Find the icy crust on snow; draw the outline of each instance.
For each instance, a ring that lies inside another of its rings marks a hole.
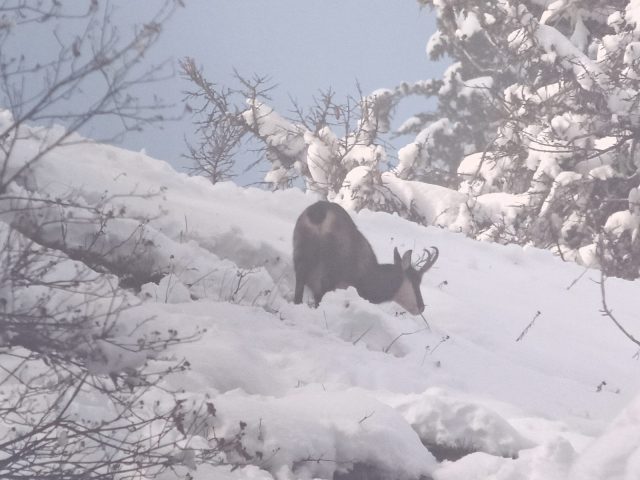
[[[418,253],[434,244],[440,249],[440,258],[421,283],[430,329],[392,304],[372,305],[359,297],[353,288],[328,293],[319,309],[292,304],[291,236],[296,217],[317,198],[294,189],[273,193],[226,184],[213,186],[203,179],[176,173],[166,164],[140,153],[87,143],[78,143],[51,152],[32,168],[21,195],[42,196],[34,186],[48,185],[48,196],[123,212],[106,222],[99,244],[114,270],[120,256],[147,273],[131,303],[141,302],[118,319],[119,334],[126,335],[145,318],[145,332],[176,330],[187,335],[198,328],[204,333],[196,342],[171,347],[168,358],[187,358],[192,369],[167,378],[167,386],[182,390],[185,398],[208,398],[216,407],[215,432],[237,432],[239,422],[246,424],[245,440],[251,465],[232,472],[226,467],[203,467],[189,473],[196,479],[220,478],[293,479],[327,478],[364,467],[381,473],[381,478],[485,479],[564,478],[571,469],[594,477],[602,472],[633,475],[639,440],[620,428],[633,416],[635,397],[640,386],[634,347],[599,313],[599,287],[591,279],[578,265],[563,263],[545,251],[475,242],[442,229],[417,225],[393,215],[363,211],[353,217],[382,262],[391,262],[393,247]],[[469,199],[466,194],[416,182],[406,182],[387,172],[382,179],[406,204],[413,204],[432,224],[455,222]],[[59,237],[61,229],[46,231],[51,251],[84,249],[100,229],[86,211],[69,206],[61,210],[86,217]],[[622,320],[635,319],[639,283],[609,279],[608,299]],[[118,352],[103,350],[104,363],[94,365],[95,374],[131,369],[147,359],[163,362],[150,351],[137,358],[120,357]],[[437,463],[422,443],[478,450],[458,460]],[[100,418],[100,406],[87,397],[76,408]],[[514,205],[514,199],[496,199],[495,205],[484,201],[488,215],[498,215],[500,205]],[[33,138],[18,143],[16,152],[25,157],[34,151]],[[607,438],[627,439],[624,451],[610,447]],[[141,237],[145,249],[137,250],[124,240]],[[631,415],[609,423],[629,403]],[[204,432],[192,448],[206,446]],[[194,462],[186,453],[181,462],[187,467]],[[517,341],[538,311],[534,325]],[[0,225],[15,220],[3,215]],[[634,192],[629,205],[639,201]],[[70,260],[65,269],[79,265]],[[606,378],[606,388],[596,388]]]

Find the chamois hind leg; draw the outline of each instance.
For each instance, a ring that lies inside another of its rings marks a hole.
[[[304,287],[304,281],[301,279],[301,275],[297,274],[296,275],[295,287],[294,300],[294,304],[301,304],[302,302]]]
[[[323,275],[322,275],[319,283],[317,292],[314,290],[314,299],[316,303],[316,307],[319,306],[322,299],[327,292],[334,291],[338,286],[342,277],[341,266],[338,262],[333,259],[331,259],[324,264]]]
[[[304,255],[303,252],[297,251],[294,257],[295,285],[294,300],[294,304],[298,304],[302,303],[305,284],[307,286],[309,279],[309,273],[311,270],[311,266],[308,261],[304,260],[306,258],[310,255]]]
[[[305,267],[300,261],[296,261],[294,269],[295,269],[295,283],[294,304],[298,304],[302,303],[304,288],[307,279],[305,273],[307,269]]]

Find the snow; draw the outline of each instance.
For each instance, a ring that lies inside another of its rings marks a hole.
[[[560,63],[566,70],[572,70],[576,79],[584,90],[592,90],[594,82],[599,85],[606,81],[606,76],[597,64],[593,61],[568,39],[553,27],[541,23],[538,24],[534,34],[536,40],[543,49],[548,52],[559,55],[562,59]],[[523,29],[512,32],[509,36],[509,41],[513,43],[512,47],[518,51],[522,51],[531,46],[528,42],[525,32],[528,19],[524,18],[519,19],[523,25]]]
[[[442,469],[434,475],[435,480],[454,480],[463,478],[469,480],[483,480],[489,478],[499,480],[516,480],[520,479],[535,480],[565,480],[567,476],[567,466],[574,457],[574,450],[568,442],[561,440],[557,440],[543,446],[527,450],[518,459],[510,460],[495,457],[482,453],[474,453],[455,463],[445,463]]]
[[[587,49],[589,43],[588,41],[590,33],[583,21],[582,15],[578,14],[575,22],[574,31],[570,38],[572,44],[574,44],[579,50],[584,51]]]
[[[422,124],[422,120],[416,116],[412,116],[405,120],[402,124],[396,131],[401,134],[407,133],[417,128]]]
[[[390,401],[394,408],[401,412],[404,417],[413,427],[419,435],[423,443],[485,452],[493,455],[508,457],[516,456],[518,451],[532,447],[532,443],[519,434],[505,419],[488,408],[460,398],[456,398],[452,393],[440,388],[431,388],[418,395],[402,395],[396,402]]]
[[[546,24],[553,23],[549,20],[556,20],[559,14],[565,10],[566,10],[566,0],[557,0],[550,3],[547,7],[540,18],[540,24]]]
[[[618,416],[607,429],[605,433],[586,449],[584,453],[572,467],[569,479],[574,480],[598,480],[604,478],[611,480],[628,480],[640,478],[640,397],[636,397]]]
[[[145,330],[202,332],[193,343],[172,345],[162,358],[187,359],[192,368],[166,377],[165,386],[193,401],[206,397],[216,406],[215,429],[217,435],[234,434],[242,421],[247,426],[243,440],[252,464],[233,471],[226,467],[201,466],[190,472],[194,479],[329,479],[357,468],[373,469],[380,477],[413,480],[428,475],[436,480],[501,479],[632,479],[640,473],[639,399],[640,375],[635,347],[600,312],[599,273],[562,261],[547,251],[474,241],[446,229],[422,226],[389,214],[364,210],[352,216],[382,262],[391,262],[393,247],[418,252],[435,244],[440,250],[440,259],[423,279],[422,290],[431,329],[393,304],[372,305],[359,297],[353,288],[328,293],[319,308],[291,304],[293,280],[291,236],[296,217],[318,197],[295,189],[272,192],[225,183],[213,186],[204,179],[177,173],[167,164],[140,153],[88,142],[77,142],[44,155],[22,188],[40,196],[35,186],[47,185],[51,198],[72,199],[91,205],[102,200],[116,211],[125,208],[128,219],[114,219],[106,225],[104,251],[130,237],[143,221],[147,250],[120,250],[133,269],[141,265],[161,276],[143,283],[137,297],[128,292],[132,307],[118,320],[122,337],[138,327],[135,319],[146,318]],[[415,204],[431,224],[454,225],[470,199],[466,194],[424,183],[404,181],[386,172],[381,181],[406,205]],[[640,283],[608,279],[608,301],[635,336],[640,335],[635,324]],[[488,192],[472,199],[481,207],[474,213],[494,220],[517,214],[527,200],[519,196]],[[94,365],[96,374],[135,368],[144,361],[159,362],[154,351],[142,356],[124,356],[104,348],[105,363]],[[96,226],[87,221],[65,231],[68,245],[84,245]],[[610,231],[638,229],[637,214],[619,211],[606,224]],[[439,463],[424,445],[433,445],[474,453]],[[15,145],[19,160],[37,148],[38,131]],[[96,399],[78,398],[77,413],[101,411]],[[367,165],[359,165],[350,180],[356,183],[367,176]],[[69,259],[55,275],[65,276],[65,269],[88,268]],[[187,450],[181,461],[187,468],[196,466]],[[292,134],[287,128],[270,132],[275,136]],[[479,164],[476,157],[464,170],[476,170]],[[60,231],[47,232],[53,245]],[[206,441],[203,435],[191,448],[196,449]],[[12,219],[2,216],[0,227]]]
[[[332,171],[331,161],[333,153],[333,147],[335,147],[335,140],[329,128],[325,127],[317,136],[309,132],[305,132],[304,139],[308,146],[307,153],[307,164],[313,183],[311,187],[318,192],[322,192],[326,195],[331,177],[331,169]]]
[[[360,210],[363,206],[363,199],[367,199],[375,197],[376,193],[371,187],[371,176],[376,175],[376,171],[370,167],[365,165],[361,165],[354,168],[346,175],[341,188],[333,200],[348,210]]]
[[[640,2],[637,0],[630,0],[625,9],[624,18],[628,24],[635,26],[635,31],[639,31],[637,30],[640,29]],[[610,23],[617,23],[618,18],[613,18],[609,17]]]
[[[610,215],[605,224],[604,228],[605,232],[614,234],[615,235],[619,235],[624,232],[629,231],[635,232],[633,235],[634,239],[640,229],[640,216],[630,211],[619,211]]]
[[[486,95],[485,89],[486,90],[490,89],[493,85],[493,78],[489,76],[480,77],[469,79],[464,81],[464,87],[460,90],[459,95],[462,97],[470,98],[473,95]]]
[[[607,21],[607,25],[611,27],[618,33],[625,22],[623,15],[621,11],[615,11],[608,16]]]
[[[275,112],[270,106],[258,101],[249,101],[249,109],[242,114],[246,122],[258,131],[261,136],[267,139],[269,145],[276,148],[280,148],[286,153],[290,155],[298,154],[304,148],[304,142],[302,141],[300,128],[294,124],[288,121]]]
[[[611,165],[604,165],[591,169],[588,175],[593,178],[601,180],[606,180],[612,178],[619,177],[620,173],[614,169]]]
[[[400,178],[405,178],[409,174],[416,163],[420,159],[422,152],[422,147],[419,143],[413,142],[406,145],[398,150],[398,164],[396,168],[397,174]]]
[[[474,193],[482,193],[490,191],[496,178],[498,178],[502,172],[492,155],[479,152],[465,157],[458,167],[457,173],[464,179],[460,191]]]
[[[440,95],[445,95],[451,91],[453,87],[453,82],[461,83],[461,79],[459,71],[462,67],[461,62],[455,62],[448,67],[443,74],[443,84],[437,93]]]
[[[437,49],[441,47],[443,44],[441,33],[437,30],[429,39],[426,46],[426,52],[429,57],[433,58],[435,54]]]
[[[623,62],[626,64],[631,64],[637,61],[640,56],[640,42],[631,42],[625,47],[625,52],[623,58]]]
[[[632,212],[637,213],[635,214],[640,213],[639,209],[640,207],[640,189],[638,188],[634,188],[630,190],[629,195],[629,208]]]
[[[301,387],[282,397],[264,397],[236,391],[224,393],[216,398],[216,406],[230,417],[250,425],[247,435],[249,453],[258,450],[265,452],[279,451],[272,459],[270,469],[279,478],[311,479],[316,478],[332,478],[336,472],[345,472],[355,463],[375,465],[380,473],[400,480],[417,478],[436,467],[436,460],[427,453],[409,424],[392,408],[376,400],[366,392],[355,390],[325,391],[318,385]],[[400,460],[404,462],[400,470],[395,463]],[[260,433],[266,441],[258,441]],[[217,431],[224,435],[224,427]]]
[[[471,11],[466,14],[460,14],[456,19],[458,27],[456,31],[456,37],[464,39],[468,39],[477,33],[484,31],[477,16],[474,12]]]
[[[440,132],[443,132],[447,135],[451,135],[453,132],[452,125],[448,118],[442,118],[433,122],[428,126],[421,131],[416,137],[416,142],[423,144],[431,142],[431,145],[433,142],[432,137]]]
[[[426,223],[431,225],[448,226],[454,224],[458,216],[459,207],[468,199],[465,194],[440,186],[427,184],[423,182],[401,180],[393,174],[387,172],[382,174],[383,185],[390,190],[394,197],[400,200],[406,207],[414,206],[419,213],[425,218]]]

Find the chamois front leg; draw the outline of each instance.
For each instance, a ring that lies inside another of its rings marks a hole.
[[[321,301],[326,292],[327,291],[321,291],[317,293],[314,293],[314,307],[317,308],[318,308]]]

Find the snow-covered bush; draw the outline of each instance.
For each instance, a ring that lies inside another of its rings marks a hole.
[[[97,174],[93,181],[79,173],[94,142],[78,135],[78,129],[105,117],[118,118],[111,129],[100,130],[107,137],[121,133],[116,125],[127,131],[160,119],[161,103],[146,104],[134,91],[138,84],[152,82],[163,69],[142,62],[179,2],[160,2],[152,20],[125,36],[112,26],[112,7],[99,2],[70,6],[57,1],[25,0],[0,3],[0,92],[0,263],[0,477],[20,479],[53,478],[64,480],[154,478],[168,471],[195,469],[199,463],[225,464],[225,451],[241,448],[241,435],[208,440],[205,426],[216,415],[205,398],[188,403],[164,383],[168,375],[186,372],[188,361],[166,355],[169,347],[195,340],[202,332],[196,325],[158,329],[153,314],[132,291],[168,272],[173,254],[162,250],[162,236],[147,221],[162,214],[161,208],[141,215],[127,210],[132,200],[160,199],[164,189],[137,191],[134,183],[116,193],[104,185],[116,180]],[[23,44],[36,37],[60,47],[52,59],[42,59],[23,54]],[[74,153],[84,160],[65,170],[61,163]],[[201,445],[196,456],[194,446]]]
[[[296,106],[296,119],[287,119],[268,105],[266,80],[259,77],[251,79],[237,77],[243,88],[231,89],[209,83],[193,59],[185,59],[182,63],[183,74],[196,88],[189,96],[189,101],[198,103],[196,125],[201,138],[198,149],[190,146],[190,156],[196,165],[194,171],[205,176],[215,183],[221,178],[220,165],[230,166],[232,156],[247,134],[261,143],[262,157],[272,165],[263,181],[273,189],[283,189],[298,183],[321,198],[335,201],[350,209],[359,210],[363,208],[399,212],[406,216],[412,216],[412,208],[397,200],[381,179],[381,174],[388,169],[387,151],[379,135],[390,130],[390,116],[400,96],[398,92],[384,89],[365,95],[360,92],[358,98],[348,98],[345,103],[337,103],[333,91],[322,92],[312,108],[307,112]],[[405,179],[411,176],[408,168],[403,174]],[[213,139],[217,139],[218,148],[212,148]]]
[[[40,246],[35,240],[24,236],[4,222],[0,222],[0,344],[2,399],[0,403],[0,476],[8,478],[55,478],[74,479],[103,478],[114,475],[132,479],[144,471],[151,477],[173,465],[184,464],[181,428],[175,416],[181,402],[171,393],[158,385],[166,374],[185,370],[186,362],[164,360],[163,353],[168,346],[195,338],[197,329],[187,336],[175,330],[160,333],[149,326],[151,315],[135,308],[136,298],[118,288],[118,278],[96,272],[82,263],[71,260],[61,251]]]

